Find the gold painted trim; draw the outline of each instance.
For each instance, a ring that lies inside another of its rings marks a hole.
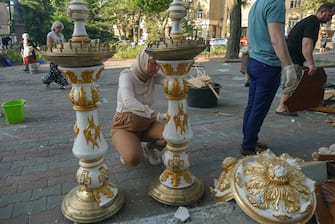
[[[182,134],[186,132],[186,128],[188,123],[188,114],[184,112],[184,108],[183,104],[179,104],[178,107],[178,113],[174,115],[173,119],[176,127],[176,131],[178,132],[179,131],[181,135]]]
[[[94,163],[102,159],[104,157],[102,156],[99,157],[91,160],[80,159],[81,162],[86,163]],[[102,162],[104,162],[103,160]]]
[[[193,66],[194,61],[191,63],[179,63],[177,66],[176,70],[174,70],[174,67],[170,64],[164,63],[160,64],[161,69],[164,74],[168,76],[172,76],[174,75],[178,76],[182,76],[186,74],[190,71],[192,64]]]
[[[77,124],[77,121],[74,126],[74,139],[76,139],[78,137],[80,129],[79,128]]]
[[[102,186],[98,188],[95,188],[94,187],[93,192],[94,197],[99,204],[101,203],[101,199],[100,194],[101,192],[105,197],[109,198],[113,198],[114,196],[113,190],[112,192],[110,189],[110,187],[115,188],[115,185],[112,184],[107,181],[105,181],[105,182]]]
[[[167,142],[167,145],[173,147],[178,148],[183,147],[189,144],[187,142],[178,144],[169,142]]]
[[[75,111],[89,111],[96,110],[98,107],[98,105],[82,106],[74,105],[73,108]]]
[[[101,129],[100,125],[95,125],[94,118],[92,115],[90,119],[88,116],[88,124],[86,128],[82,130],[86,140],[86,144],[88,144],[90,141],[92,144],[92,150],[94,150],[95,145],[98,149],[99,148],[99,144],[96,142],[101,139],[100,132],[101,134]]]
[[[175,187],[177,187],[180,185],[181,177],[183,177],[186,183],[191,184],[192,184],[192,175],[191,175],[189,170],[187,169],[182,171],[178,171],[170,169],[171,168],[166,168],[163,172],[163,173],[160,180],[163,182],[167,181],[170,175],[171,177],[171,185]]]

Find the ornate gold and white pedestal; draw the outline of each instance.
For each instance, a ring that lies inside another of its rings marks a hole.
[[[192,136],[192,131],[189,124],[188,119],[186,97],[188,87],[184,77],[190,70],[191,67],[194,62],[193,60],[185,60],[171,61],[157,60],[163,72],[168,78],[164,85],[164,89],[167,95],[168,103],[168,108],[166,125],[163,134],[167,144],[162,160],[166,168],[159,178],[156,179],[151,186],[149,192],[152,197],[162,203],[172,205],[186,205],[194,203],[200,199],[204,192],[204,186],[197,178],[190,173],[189,168],[192,162],[191,156],[188,149],[188,143]]]
[[[203,195],[204,191],[204,187],[202,183],[199,179],[192,175],[189,169],[192,163],[191,156],[189,152],[188,143],[192,136],[192,131],[188,121],[187,105],[186,100],[188,89],[187,83],[185,77],[190,70],[194,62],[194,57],[206,48],[203,39],[193,40],[186,40],[183,36],[181,28],[181,20],[185,17],[186,13],[184,2],[180,0],[175,0],[170,4],[169,11],[169,16],[172,22],[172,28],[169,39],[150,44],[146,50],[147,53],[157,59],[157,63],[159,64],[162,71],[167,77],[164,87],[168,101],[168,108],[166,125],[164,130],[163,135],[167,142],[167,146],[163,155],[162,160],[166,168],[161,175],[152,182],[148,193],[156,200],[164,204],[173,205],[188,205],[196,203]]]
[[[74,137],[73,154],[80,160],[77,172],[77,180],[80,185],[69,192],[64,198],[61,209],[65,217],[73,221],[83,223],[103,220],[111,216],[119,210],[123,204],[123,196],[118,190],[116,186],[108,181],[110,175],[110,171],[104,163],[104,155],[108,149],[108,145],[105,140],[101,131],[101,127],[98,120],[97,111],[99,98],[99,92],[94,84],[100,77],[103,70],[103,65],[79,68],[69,67],[59,67],[64,73],[68,81],[72,82],[72,89],[69,95],[70,100],[73,104],[76,112],[76,122],[74,126]]]
[[[89,10],[81,0],[72,0],[69,5],[68,14],[74,22],[74,31],[72,35],[72,39],[67,42],[56,43],[53,47],[41,51],[42,56],[49,61],[56,63],[65,75],[68,81],[72,83],[72,88],[69,94],[70,100],[76,113],[76,119],[74,127],[74,138],[73,153],[79,160],[79,168],[76,175],[79,185],[70,191],[65,197],[62,203],[61,209],[65,217],[76,223],[89,223],[101,221],[112,216],[122,207],[124,200],[123,195],[116,186],[108,181],[110,172],[104,162],[104,155],[108,149],[108,145],[104,139],[98,119],[97,112],[99,98],[99,92],[94,83],[101,77],[103,69],[103,61],[108,58],[112,57],[116,51],[114,49],[110,49],[108,44],[101,44],[99,40],[96,44],[92,44],[86,32],[85,26],[85,22],[88,17]]]

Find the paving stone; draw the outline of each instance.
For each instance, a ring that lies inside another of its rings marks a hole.
[[[0,207],[0,222],[1,224],[1,219],[9,219],[12,215],[14,207],[14,205],[13,204],[9,204],[3,207]]]
[[[24,192],[19,192],[15,194],[1,194],[0,203],[0,207],[3,207],[9,204],[15,203],[19,203],[27,201],[29,201],[31,197],[32,193],[32,191],[26,191]]]
[[[33,191],[32,195],[31,200],[37,200],[44,197],[49,196],[57,196],[62,194],[62,188],[61,184],[59,184],[57,185],[52,186],[45,188],[41,188],[33,190]]]
[[[22,201],[19,203],[15,203],[15,205],[13,213],[13,217],[26,214],[30,215],[33,213],[42,211],[46,211],[46,201],[47,201],[46,197],[35,200]]]

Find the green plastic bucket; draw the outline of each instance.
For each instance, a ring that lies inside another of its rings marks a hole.
[[[25,100],[21,99],[14,99],[16,100],[12,100],[4,102],[1,106],[4,113],[6,117],[7,123],[10,124],[19,123],[23,121],[24,119],[24,108]]]

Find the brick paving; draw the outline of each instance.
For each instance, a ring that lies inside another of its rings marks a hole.
[[[73,126],[75,119],[75,113],[68,98],[69,89],[64,90],[53,84],[49,89],[41,84],[41,78],[48,70],[48,65],[41,65],[40,72],[35,74],[25,73],[21,65],[9,67],[0,67],[0,103],[13,99],[25,99],[25,121],[18,124],[8,125],[3,114],[0,118],[0,223],[30,223],[34,224],[45,223],[72,223],[65,219],[60,210],[62,199],[73,187],[77,186],[75,175],[79,163],[72,153],[73,135]],[[243,111],[247,98],[247,88],[243,87],[244,79],[239,70],[240,63],[224,63],[222,58],[214,58],[207,60],[198,58],[197,62],[201,63],[216,82],[222,85],[218,106],[213,108],[188,108],[189,120],[194,134],[189,146],[193,161],[190,171],[205,184],[205,194],[192,211],[219,209],[209,192],[209,187],[213,186],[213,180],[221,173],[221,161],[228,156],[241,157],[238,150],[242,135],[241,130]],[[148,196],[147,191],[151,181],[163,171],[163,166],[152,167],[145,162],[134,168],[125,167],[120,163],[118,155],[111,142],[109,134],[111,119],[114,114],[118,75],[123,68],[128,67],[132,60],[111,60],[105,61],[105,70],[97,85],[100,91],[101,101],[98,111],[99,120],[105,138],[109,145],[109,149],[105,156],[106,162],[111,171],[110,181],[117,185],[124,194],[125,203],[121,210],[112,217],[99,223],[131,223],[138,222],[149,223],[148,219],[161,221],[178,208],[160,204]],[[311,153],[318,150],[320,146],[328,146],[334,142],[334,127],[325,121],[335,115],[303,111],[293,120],[289,117],[278,116],[273,111],[280,97],[279,91],[264,123],[260,134],[261,140],[270,144],[270,148],[277,154],[285,152],[305,160],[311,160]],[[236,212],[227,212],[220,222],[208,218],[207,223],[254,223],[240,210],[233,201],[221,205]],[[166,111],[167,103],[163,90],[159,88],[155,108],[159,111]],[[335,82],[335,68],[327,68],[328,82]],[[334,56],[329,53],[315,56],[321,60],[334,61]]]

